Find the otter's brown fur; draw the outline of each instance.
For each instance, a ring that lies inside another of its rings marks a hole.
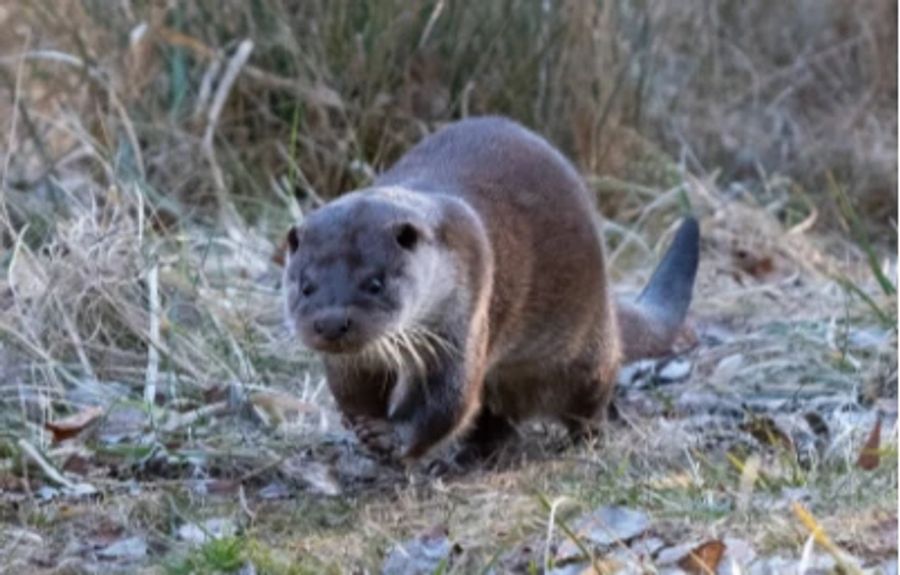
[[[546,141],[518,124],[498,117],[459,121],[424,139],[367,189],[354,192],[314,212],[290,237],[291,251],[285,277],[289,318],[307,344],[322,352],[329,385],[342,412],[370,445],[372,424],[397,433],[402,458],[417,459],[451,437],[463,437],[468,447],[479,453],[489,452],[521,421],[534,417],[553,418],[579,434],[603,419],[610,400],[617,371],[623,359],[665,353],[686,312],[696,268],[696,223],[659,268],[665,274],[634,304],[616,308],[606,276],[603,247],[593,197],[572,165]],[[345,290],[361,281],[361,270],[372,263],[387,274],[378,287],[383,299]]]

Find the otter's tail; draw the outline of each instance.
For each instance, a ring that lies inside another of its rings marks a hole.
[[[619,302],[617,311],[624,358],[626,362],[641,358],[664,355],[670,352],[672,344],[682,326],[691,302],[699,259],[699,225],[694,217],[687,217],[677,232],[673,241],[645,288],[634,302]]]

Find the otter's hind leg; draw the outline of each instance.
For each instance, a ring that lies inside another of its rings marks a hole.
[[[608,364],[595,371],[593,375],[586,377],[581,385],[572,385],[570,395],[563,411],[560,415],[560,420],[566,428],[571,443],[578,445],[590,440],[601,437],[610,412],[610,407],[615,387],[616,366]]]

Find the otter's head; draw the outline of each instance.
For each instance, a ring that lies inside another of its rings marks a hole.
[[[377,190],[356,192],[333,202],[314,212],[300,225],[290,229],[287,239],[289,253],[284,275],[285,303],[288,322],[305,345],[313,350],[330,354],[358,352],[387,334],[402,330],[416,312],[431,283],[430,262],[434,261],[437,251],[433,228],[425,208],[410,204],[400,197]]]

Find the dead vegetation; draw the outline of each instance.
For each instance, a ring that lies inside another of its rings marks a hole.
[[[0,572],[156,569],[168,573],[255,571],[268,573],[373,572],[417,553],[436,571],[559,572],[655,566],[702,573],[726,564],[736,548],[754,552],[736,559],[748,573],[771,559],[770,569],[875,566],[896,554],[897,430],[896,217],[896,3],[797,2],[785,3],[399,2],[116,3],[31,0],[0,9],[0,117]],[[700,342],[684,359],[628,369],[619,394],[622,418],[602,444],[560,454],[552,451],[553,433],[532,430],[503,467],[443,481],[383,468],[364,456],[340,426],[314,362],[288,339],[280,316],[278,248],[287,223],[321,201],[365,182],[425,132],[454,117],[487,113],[510,114],[549,136],[581,166],[604,208],[612,269],[624,292],[643,284],[685,204],[700,216],[705,242],[694,315]],[[615,550],[583,530],[604,505],[643,514],[643,530],[626,538],[614,519]]]

